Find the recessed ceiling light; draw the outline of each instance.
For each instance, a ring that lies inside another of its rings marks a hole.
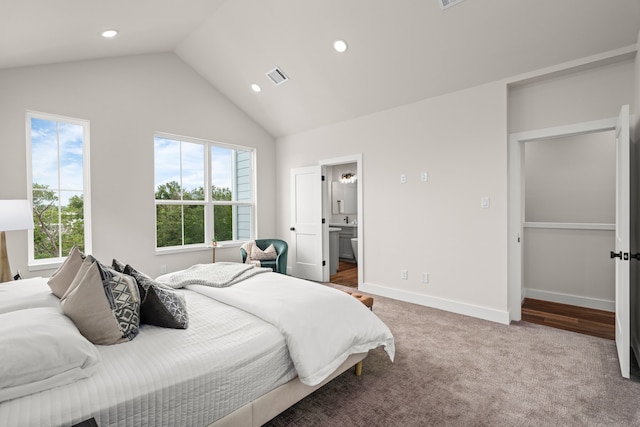
[[[340,53],[342,53],[346,51],[348,47],[346,42],[343,40],[336,40],[333,45],[335,50]]]
[[[110,30],[106,30],[101,33],[102,37],[107,38],[111,38],[115,37],[118,33],[118,31],[114,29],[108,29]]]
[[[261,87],[257,84],[255,84],[255,83],[251,85],[251,89],[255,92],[259,92],[261,91]]]

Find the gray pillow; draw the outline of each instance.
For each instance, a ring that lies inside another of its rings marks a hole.
[[[63,263],[51,276],[47,283],[51,289],[53,294],[59,298],[65,293],[74,279],[85,257],[75,245],[70,251],[67,257]]]
[[[188,313],[186,307],[186,301],[182,293],[162,285],[143,273],[139,272],[129,265],[125,266],[124,273],[135,278],[138,286],[142,302],[141,305],[141,323],[143,323],[167,328],[186,329],[188,325]]]
[[[73,321],[80,332],[92,343],[102,345],[110,345],[133,339],[138,334],[140,319],[140,297],[135,280],[128,276],[103,267],[93,257],[88,256],[82,264],[76,276],[66,292],[61,299],[61,306],[64,313]]]
[[[123,273],[126,265],[114,258],[112,261],[112,268],[118,272],[121,273]]]

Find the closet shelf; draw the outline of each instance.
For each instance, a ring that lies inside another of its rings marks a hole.
[[[615,224],[601,223],[571,223],[549,222],[523,222],[523,228],[553,229],[563,229],[586,230],[615,230]]]

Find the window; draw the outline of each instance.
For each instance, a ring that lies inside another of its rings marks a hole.
[[[59,263],[75,245],[83,252],[91,252],[89,178],[89,121],[39,113],[27,112],[28,190],[33,209],[34,229],[29,232],[29,265],[49,267],[53,263]]]
[[[154,139],[155,159],[156,248],[183,247],[193,245],[201,245],[215,240],[219,242],[249,240],[253,234],[254,203],[253,194],[253,149],[226,145],[189,138],[160,134],[156,134]]]

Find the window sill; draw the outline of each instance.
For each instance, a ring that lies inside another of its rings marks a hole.
[[[168,255],[172,254],[193,252],[206,251],[213,249],[213,248],[220,249],[236,248],[241,246],[245,241],[229,241],[225,242],[217,243],[217,247],[210,244],[192,245],[184,247],[178,247],[156,248],[156,256]]]
[[[33,271],[52,270],[57,269],[61,266],[65,259],[61,259],[59,260],[55,260],[47,261],[39,263],[38,262],[28,265],[28,271],[33,272]]]

